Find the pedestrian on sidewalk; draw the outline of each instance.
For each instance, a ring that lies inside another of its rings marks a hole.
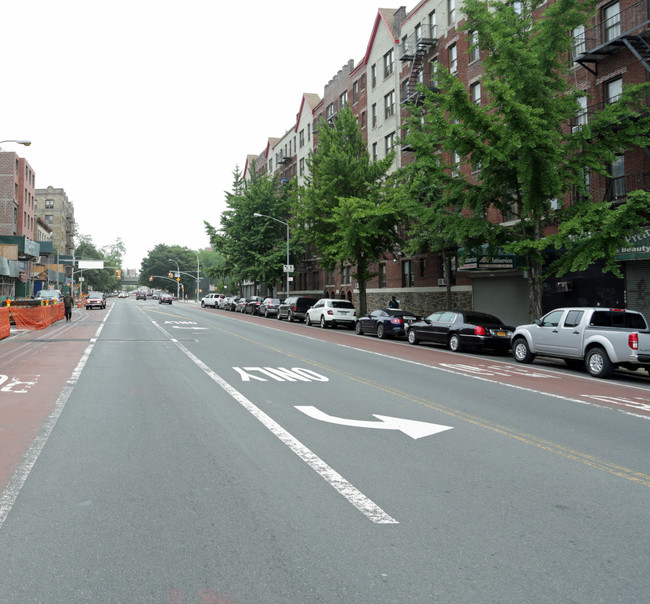
[[[71,321],[72,307],[74,302],[72,297],[69,292],[65,294],[63,300],[65,313],[65,317],[66,321]]]

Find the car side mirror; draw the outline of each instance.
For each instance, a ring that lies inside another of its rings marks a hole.
[[[542,326],[542,323],[540,319],[535,319],[534,322],[534,324],[538,326]]]

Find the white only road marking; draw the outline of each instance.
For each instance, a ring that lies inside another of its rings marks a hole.
[[[375,429],[394,430],[398,430],[402,432],[413,439],[417,439],[452,429],[453,427],[419,421],[374,414],[372,415],[380,421],[353,420],[341,418],[329,415],[312,406],[296,406],[295,408],[314,419],[340,425]]]
[[[173,343],[209,377],[258,420],[272,433],[310,467],[315,471],[339,493],[371,521],[377,524],[396,524],[400,523],[389,515],[356,488],[297,439],[212,370],[182,344],[170,336],[156,321],[151,322],[161,331],[170,338]]]
[[[85,350],[80,360],[63,390],[59,395],[53,409],[18,467],[14,472],[0,497],[0,531],[21,490],[49,437],[69,398],[94,347],[95,343],[101,332],[112,310],[112,305],[92,338],[89,345]]]

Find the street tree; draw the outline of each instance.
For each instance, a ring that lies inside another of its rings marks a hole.
[[[196,253],[189,248],[176,245],[161,244],[156,245],[141,262],[140,275],[140,284],[155,289],[161,289],[174,293],[178,291],[181,296],[185,294],[186,298],[193,299],[196,295],[196,270],[197,264]],[[179,270],[180,281],[176,282],[176,274]]]
[[[332,270],[345,264],[352,264],[352,273],[359,284],[359,305],[361,314],[365,314],[367,308],[366,283],[377,274],[371,271],[372,264],[385,253],[392,251],[400,240],[398,228],[402,215],[384,190],[386,178],[394,159],[394,152],[389,153],[386,158],[373,162],[370,157],[356,118],[348,104],[338,112],[331,125],[322,118],[318,125],[318,148],[307,159],[308,172],[303,185],[294,197],[292,213],[297,239],[310,247],[319,257],[322,268]]]
[[[571,249],[577,239],[558,235],[551,240],[547,235],[559,224],[579,217],[593,226],[589,246],[583,245],[579,254],[566,253],[554,270],[568,270],[569,257],[572,270],[583,269],[602,257],[598,250],[612,242],[611,235],[598,228],[598,217],[613,204],[591,202],[585,182],[585,172],[607,175],[607,167],[628,148],[649,145],[650,122],[644,98],[648,85],[626,87],[619,99],[596,114],[579,130],[568,132],[567,124],[578,115],[580,91],[572,89],[568,77],[572,30],[585,23],[595,10],[593,0],[559,0],[546,8],[541,18],[533,19],[533,13],[545,3],[541,0],[507,3],[499,1],[467,0],[463,9],[467,17],[462,29],[475,33],[483,55],[483,76],[480,83],[484,104],[476,104],[461,81],[443,67],[437,67],[438,92],[419,87],[424,100],[420,107],[411,106],[406,140],[414,152],[414,161],[401,172],[402,193],[412,193],[409,209],[416,220],[413,231],[434,249],[463,246],[468,252],[489,243],[489,254],[499,248],[522,257],[528,270],[532,317],[540,315],[548,249],[557,245]],[[641,214],[649,208],[640,197],[617,214],[630,230],[642,222]],[[574,190],[582,191],[584,200],[576,206],[554,209]]]
[[[220,225],[218,229],[205,220],[205,226],[213,249],[223,255],[224,261],[215,273],[223,278],[228,277],[233,285],[246,280],[264,283],[268,285],[281,282],[283,274],[283,267],[286,262],[286,227],[277,221],[287,222],[289,218],[289,196],[292,185],[281,182],[277,175],[257,175],[254,162],[250,168],[249,179],[244,179],[239,169],[235,169],[232,190],[226,193],[227,209],[221,214]],[[257,213],[265,216],[256,217]]]

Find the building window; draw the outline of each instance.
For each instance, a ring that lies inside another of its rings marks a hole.
[[[385,119],[388,119],[394,115],[395,111],[395,91],[393,90],[385,96],[384,99]]]
[[[410,259],[402,262],[402,287],[414,287],[414,280],[413,263]]]
[[[607,199],[612,200],[625,197],[626,193],[625,184],[625,165],[624,156],[620,155],[615,161],[610,164],[610,176],[607,189],[608,192]]]
[[[478,61],[480,57],[479,41],[478,36],[478,31],[471,31],[470,41],[469,58],[470,62]]]
[[[311,139],[311,124],[308,124],[307,127],[307,141],[310,141]]]
[[[352,94],[353,98],[353,104],[357,104],[358,103],[359,95],[359,82],[355,81],[353,84]]]
[[[470,94],[471,102],[477,105],[481,105],[481,87],[480,82],[476,82],[470,86]]]
[[[583,53],[586,52],[586,47],[585,28],[583,24],[572,31],[573,47],[573,57],[576,58]]]
[[[381,288],[386,288],[386,264],[384,263],[380,263],[378,269],[379,267],[379,273],[378,278],[379,276],[378,287]]]
[[[304,175],[305,162],[304,158],[301,158],[299,162],[299,175],[302,176]]]
[[[346,89],[339,97],[339,107],[342,109],[348,101],[348,92]]]
[[[423,257],[419,259],[419,274],[420,278],[425,278],[426,276],[426,259],[427,258]]]
[[[377,127],[377,108],[376,104],[373,104],[371,108],[371,125],[373,129]]]
[[[451,171],[452,177],[456,178],[460,176],[460,164],[461,160],[460,156],[458,152],[454,151],[452,154],[452,162]]]
[[[428,19],[430,32],[432,38],[437,38],[437,26],[436,15],[435,11],[432,11],[429,15]]]
[[[326,119],[329,120],[335,115],[335,107],[334,103],[332,103],[326,107]]]
[[[299,145],[302,149],[305,143],[305,139],[304,135],[305,135],[304,129],[302,129],[299,133]]]
[[[576,116],[575,123],[577,130],[588,123],[588,116],[587,103],[588,99],[587,96],[582,96],[577,99],[579,107],[578,112]],[[574,130],[576,129],[574,126]]]
[[[620,27],[621,21],[619,2],[615,2],[603,8],[603,28],[604,42],[608,42],[620,36],[621,31]]]
[[[46,209],[50,209],[54,208],[54,200],[52,199],[46,199],[45,202],[45,207]]]
[[[432,59],[430,63],[431,63],[431,81],[430,79],[431,86],[434,90],[438,89],[439,81],[438,82],[437,67],[438,63],[437,59]]]
[[[371,88],[375,89],[377,82],[377,73],[376,64],[371,65]]]
[[[455,24],[455,22],[456,0],[447,0],[448,18],[448,25],[451,26]]]
[[[383,56],[384,75],[384,80],[390,76],[394,73],[394,50],[392,49]]]
[[[360,113],[360,127],[362,130],[366,128],[367,116],[366,110]]]
[[[453,74],[457,74],[458,70],[458,66],[457,47],[455,43],[449,47],[448,51],[449,65],[449,71]]]
[[[608,104],[618,101],[622,93],[623,82],[622,78],[616,78],[605,83],[605,99]]]
[[[376,162],[378,158],[377,153],[377,144],[376,142],[372,144],[372,158],[373,162]]]
[[[49,214],[46,214],[45,217],[45,223],[49,225],[53,224],[53,215]]]
[[[385,152],[386,156],[391,152],[395,144],[395,132],[393,132],[385,137]]]
[[[415,38],[418,43],[422,40],[422,29],[421,24],[417,24],[415,27]]]

